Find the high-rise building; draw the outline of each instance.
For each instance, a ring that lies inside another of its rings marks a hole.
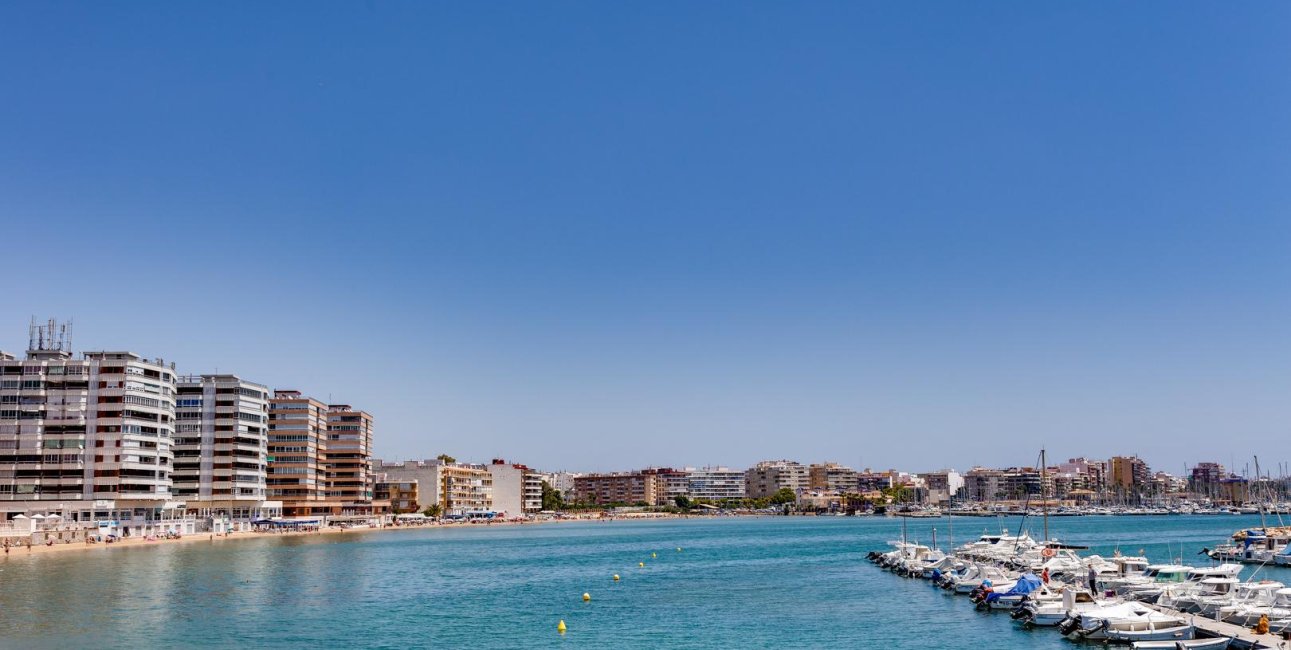
[[[269,403],[268,493],[271,499],[282,501],[283,513],[289,516],[360,516],[378,513],[389,503],[373,500],[374,484],[371,471],[372,415],[343,404],[328,405],[294,390],[276,390]]]
[[[315,514],[324,510],[327,496],[327,480],[324,465],[327,449],[328,435],[327,406],[322,402],[306,396],[295,390],[276,390],[269,404],[269,422],[267,490],[270,499],[282,501],[284,514],[295,516]]]
[[[371,452],[373,429],[373,417],[366,412],[354,410],[350,405],[335,404],[328,407],[327,420],[327,439],[323,463],[326,475],[327,497],[331,502],[339,501],[343,509],[361,509],[364,504],[370,505],[373,500],[373,483],[371,475]]]
[[[177,386],[173,484],[174,497],[184,500],[189,511],[214,519],[217,530],[223,530],[226,519],[237,528],[245,528],[255,519],[280,514],[280,508],[265,503],[267,498],[268,417],[269,388],[228,373],[179,377]]]
[[[0,512],[25,512],[37,507],[71,522],[104,522],[104,531],[117,534],[150,534],[164,530],[193,531],[181,504],[171,498],[176,377],[172,366],[128,352],[85,352],[79,360],[73,358],[67,327],[51,321],[46,325],[32,324],[29,348],[22,361],[12,354],[0,353]]]

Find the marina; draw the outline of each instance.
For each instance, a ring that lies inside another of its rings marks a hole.
[[[869,552],[868,560],[902,577],[924,579],[947,593],[966,597],[976,611],[1007,610],[1017,627],[1031,629],[1051,628],[1070,641],[1126,644],[1136,648],[1291,648],[1291,588],[1259,571],[1278,566],[1270,558],[1252,569],[1236,563],[1213,563],[1226,554],[1204,549],[1197,554],[1212,561],[1206,566],[1185,566],[1186,546],[1166,547],[1171,556],[1166,563],[1152,563],[1140,548],[1137,555],[1124,555],[1118,547],[1110,557],[1077,555],[1073,547],[1049,537],[1048,520],[1042,516],[1045,535],[1035,540],[1028,534],[1026,517],[1018,522],[1016,535],[1005,529],[997,534],[988,533],[948,551],[910,541],[904,525],[901,540],[888,543],[894,550]],[[1265,528],[1240,530],[1236,538],[1262,538]]]

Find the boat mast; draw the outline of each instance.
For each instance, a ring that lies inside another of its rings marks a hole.
[[[1041,463],[1041,496],[1043,519],[1043,540],[1046,544],[1049,539],[1047,515],[1047,501],[1045,485],[1046,485],[1046,465],[1047,465],[1045,449],[1042,448],[1040,455]]]
[[[1264,500],[1258,496],[1256,490],[1249,491],[1256,494],[1257,500],[1257,505],[1261,519],[1261,527],[1267,531],[1267,526],[1265,514]],[[1255,478],[1254,487],[1258,488],[1261,478],[1258,460],[1258,456],[1254,456],[1255,470]]]

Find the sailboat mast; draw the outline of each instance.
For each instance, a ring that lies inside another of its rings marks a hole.
[[[1040,456],[1041,462],[1041,499],[1043,518],[1043,539],[1046,543],[1049,539],[1047,512],[1046,479],[1046,467],[1047,463],[1045,450],[1042,448]]]
[[[1253,485],[1254,490],[1248,490],[1248,493],[1256,493],[1261,482],[1260,471],[1258,460],[1258,456],[1254,456],[1255,470],[1255,481]],[[1261,527],[1267,531],[1267,526],[1265,514],[1264,500],[1256,494],[1257,504],[1261,518]]]

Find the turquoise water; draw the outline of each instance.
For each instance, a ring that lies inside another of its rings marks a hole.
[[[901,535],[901,520],[886,518],[772,517],[409,530],[330,536],[266,538],[211,544],[160,545],[95,552],[8,557],[0,562],[0,648],[154,647],[509,648],[770,648],[981,648],[988,638],[992,647],[1027,648],[1073,647],[1051,630],[1019,631],[1005,613],[985,614],[921,581],[901,579],[871,566],[863,556]],[[1239,527],[1258,524],[1258,517],[1087,517],[1051,519],[1051,532],[1067,541],[1090,544],[1099,553],[1144,551],[1155,560],[1183,554],[1186,563],[1206,563],[1195,552],[1221,541]],[[959,543],[1005,524],[1017,531],[1017,519],[909,520],[909,537],[929,542],[935,526],[939,543]],[[1259,575],[1291,583],[1291,570],[1272,568]],[[558,620],[567,621],[568,634],[556,634]]]

